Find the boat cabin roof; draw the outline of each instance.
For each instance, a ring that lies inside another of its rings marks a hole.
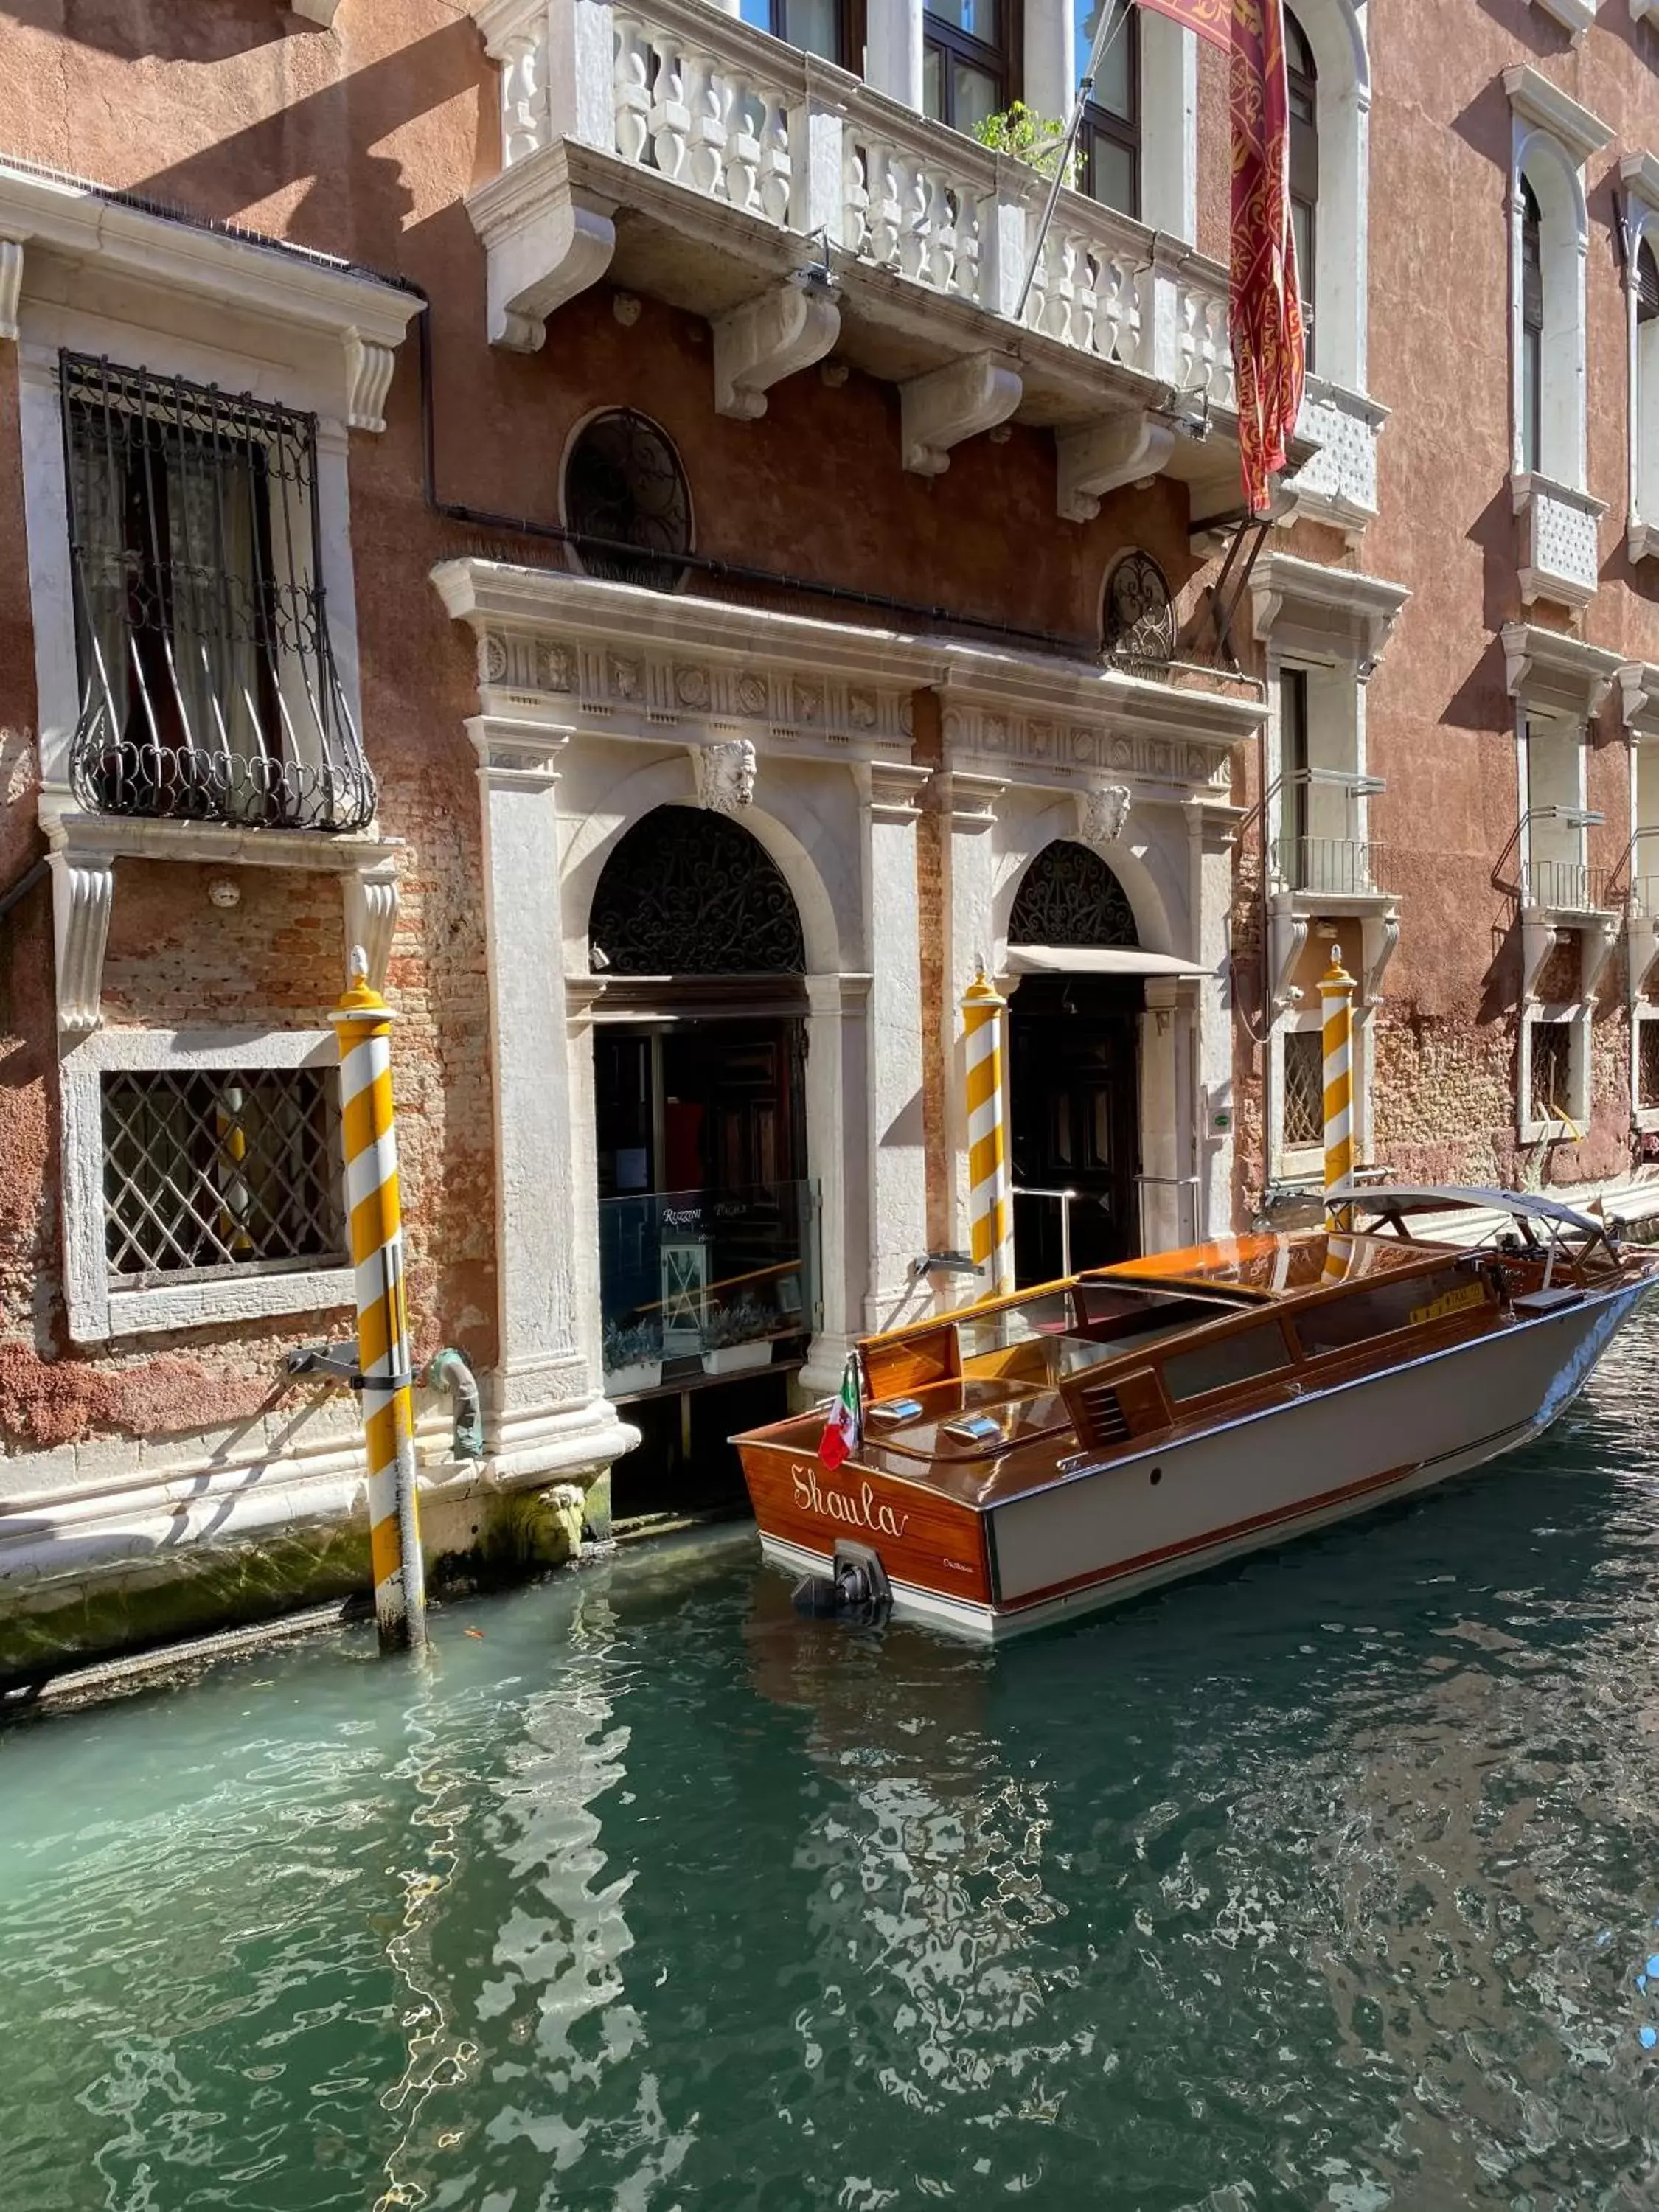
[[[1389,1236],[1309,1231],[1259,1233],[1220,1238],[1186,1250],[1163,1253],[1089,1273],[1079,1279],[1232,1290],[1261,1300],[1282,1300],[1423,1267],[1444,1256],[1446,1247]]]

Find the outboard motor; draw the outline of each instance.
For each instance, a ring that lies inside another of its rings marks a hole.
[[[797,1610],[811,1618],[832,1618],[859,1626],[875,1626],[886,1620],[891,1606],[890,1585],[880,1559],[873,1548],[844,1539],[836,1544],[830,1577],[806,1577],[795,1587],[794,1601]]]

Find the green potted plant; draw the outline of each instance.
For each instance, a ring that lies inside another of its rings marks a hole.
[[[1006,110],[993,114],[975,125],[972,135],[981,145],[1022,161],[1046,177],[1053,178],[1064,155],[1067,124],[1042,116],[1018,100]],[[1080,161],[1074,150],[1066,166],[1066,183],[1076,185]]]
[[[603,1354],[605,1389],[612,1399],[654,1389],[660,1385],[663,1361],[660,1328],[654,1320],[624,1324],[609,1319],[605,1322]]]
[[[748,1292],[722,1304],[710,1316],[705,1328],[704,1372],[715,1375],[741,1371],[769,1364],[772,1357],[772,1340],[779,1327],[776,1310]]]

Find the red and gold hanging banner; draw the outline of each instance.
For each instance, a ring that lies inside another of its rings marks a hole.
[[[1305,369],[1304,332],[1296,268],[1289,194],[1289,116],[1282,0],[1138,0],[1229,52],[1231,59],[1231,208],[1229,328],[1234,362],[1245,506],[1253,515],[1266,511],[1271,475],[1283,468],[1301,405]]]
[[[1230,93],[1232,158],[1230,315],[1245,505],[1253,516],[1267,509],[1270,475],[1283,469],[1302,403],[1305,369],[1304,329],[1296,270],[1289,188],[1289,104],[1281,0],[1233,0]]]
[[[1226,51],[1231,45],[1231,24],[1234,0],[1139,0],[1139,5],[1166,15]]]

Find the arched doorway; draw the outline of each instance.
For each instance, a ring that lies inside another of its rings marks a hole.
[[[737,1428],[783,1412],[787,1376],[799,1364],[817,1316],[814,1200],[806,1176],[804,1099],[805,951],[799,912],[776,863],[750,830],[715,811],[668,805],[651,811],[620,839],[598,878],[589,917],[590,962],[606,983],[594,1023],[594,1121],[599,1176],[600,1277],[605,1388],[644,1431],[646,1445],[617,1467],[619,1510],[702,1502],[684,1486],[718,1487],[730,1472],[723,1439]]]
[[[1143,978],[1114,971],[1114,957],[1139,949],[1136,920],[1121,884],[1107,863],[1086,846],[1059,839],[1036,856],[1020,884],[1010,919],[1009,942],[1012,964],[1025,967],[1012,998],[1010,1018],[1010,1106],[1018,1280],[1023,1285],[1054,1279],[1063,1272],[1062,1208],[1069,1210],[1071,1266],[1074,1271],[1133,1256],[1139,1249],[1139,1018],[1146,1004]],[[1069,1201],[1036,1193],[1071,1192]]]

